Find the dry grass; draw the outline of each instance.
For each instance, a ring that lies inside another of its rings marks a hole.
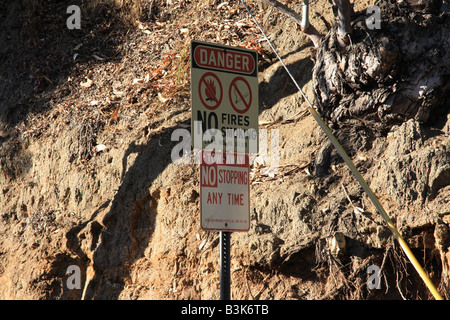
[[[117,9],[118,18],[126,25],[135,26],[138,21],[151,21],[156,19],[166,5],[171,3],[171,0],[97,0],[89,2],[89,7],[95,12],[99,10],[99,8],[105,7]]]

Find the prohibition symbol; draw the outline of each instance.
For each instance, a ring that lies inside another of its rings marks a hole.
[[[252,92],[249,84],[245,78],[241,77],[235,77],[232,81],[229,87],[229,98],[232,106],[235,111],[241,114],[246,113],[249,109],[251,105],[252,101]]]
[[[217,75],[211,72],[205,72],[200,79],[198,87],[200,100],[205,107],[210,110],[215,110],[221,103],[223,96],[223,92],[222,85]]]

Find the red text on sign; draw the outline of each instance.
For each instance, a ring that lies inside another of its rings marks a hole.
[[[208,192],[207,203],[208,204],[221,204],[222,202],[222,198],[223,194],[220,192]]]
[[[227,49],[202,46],[198,46],[194,52],[194,57],[197,64],[201,67],[220,69],[228,71],[240,72],[249,74],[253,73],[255,67],[255,63],[253,58],[251,54],[244,52],[229,50]]]
[[[243,206],[244,204],[244,195],[242,194],[228,193],[228,204],[231,205],[238,205]]]
[[[209,187],[217,187],[217,166],[215,165],[203,165],[205,166],[201,166],[201,182],[202,186]]]

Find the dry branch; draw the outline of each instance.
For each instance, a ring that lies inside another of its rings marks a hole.
[[[315,47],[318,47],[320,41],[322,37],[315,27],[309,23],[308,18],[308,0],[303,0],[303,18],[297,13],[285,5],[276,0],[260,0],[270,5],[284,14],[298,24],[300,28],[310,39],[313,43]]]

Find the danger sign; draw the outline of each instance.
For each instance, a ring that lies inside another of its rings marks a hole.
[[[194,148],[208,149],[214,149],[223,151],[248,152],[256,153],[258,142],[258,117],[259,113],[257,67],[257,51],[197,41],[191,41],[191,96],[192,114],[191,123],[192,143]]]
[[[225,231],[248,231],[250,227],[249,170],[249,159],[248,155],[244,154],[203,151],[203,160],[200,166],[200,206],[201,226],[204,230]]]

